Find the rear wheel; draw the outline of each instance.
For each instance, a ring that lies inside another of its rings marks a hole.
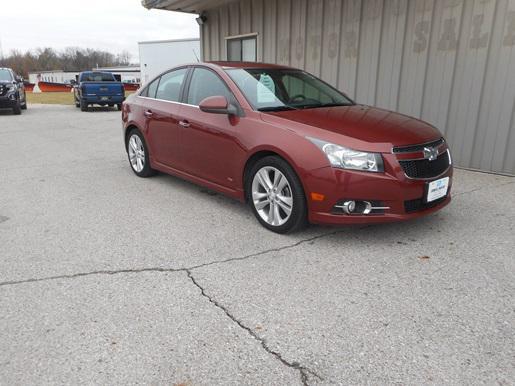
[[[129,160],[131,167],[134,173],[138,176],[143,178],[152,176],[156,174],[156,171],[150,167],[149,157],[149,153],[143,136],[140,131],[136,129],[133,129],[129,132],[126,146]]]
[[[119,112],[120,111],[122,110],[122,104],[117,104],[117,108]]]
[[[81,111],[85,112],[88,111],[88,103],[87,105],[86,101],[82,100],[81,99],[80,104]]]
[[[307,224],[307,208],[303,189],[299,179],[295,172],[289,164],[281,158],[274,156],[268,156],[258,161],[251,169],[247,181],[247,197],[255,216],[262,225],[273,232],[280,233],[286,233],[299,230]]]

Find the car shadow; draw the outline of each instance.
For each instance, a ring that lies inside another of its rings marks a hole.
[[[300,231],[295,233],[296,238],[311,237],[315,234],[340,236],[346,238],[362,238],[371,244],[380,243],[405,245],[415,243],[421,239],[427,238],[433,232],[440,232],[440,228],[445,224],[445,217],[449,215],[446,207],[442,211],[423,217],[406,221],[378,224],[354,224],[333,226],[327,225],[312,224]],[[211,201],[211,205],[215,205],[221,210],[231,211],[236,215],[247,218],[251,221],[257,221],[248,205],[223,194],[195,184],[177,177],[162,173],[158,173],[154,178],[167,185],[172,189],[180,190],[192,196],[192,200]],[[262,232],[271,232],[264,228]],[[284,237],[288,237],[287,233]]]
[[[14,115],[13,110],[9,108],[5,109],[0,109],[0,116],[5,115]]]

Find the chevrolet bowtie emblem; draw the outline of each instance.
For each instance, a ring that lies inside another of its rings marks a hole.
[[[430,160],[428,161],[433,161],[437,159],[438,157],[438,149],[434,147],[424,147],[423,150],[424,158]]]

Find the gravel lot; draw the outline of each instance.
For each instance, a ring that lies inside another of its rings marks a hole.
[[[366,227],[327,228],[315,226],[288,237],[274,234],[259,226],[247,206],[171,176],[161,175],[145,180],[132,175],[122,144],[119,111],[102,109],[84,114],[72,106],[32,106],[21,116],[0,112],[0,229],[0,384],[117,384],[138,383],[195,385],[230,384],[451,384],[513,384],[515,377],[515,178],[456,170],[452,205],[435,215],[414,222]]]

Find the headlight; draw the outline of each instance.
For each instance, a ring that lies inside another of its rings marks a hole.
[[[356,170],[374,172],[384,172],[384,166],[381,154],[377,153],[368,153],[347,148],[331,143],[311,137],[305,137],[309,140],[325,153],[331,165],[331,166],[339,168]]]

